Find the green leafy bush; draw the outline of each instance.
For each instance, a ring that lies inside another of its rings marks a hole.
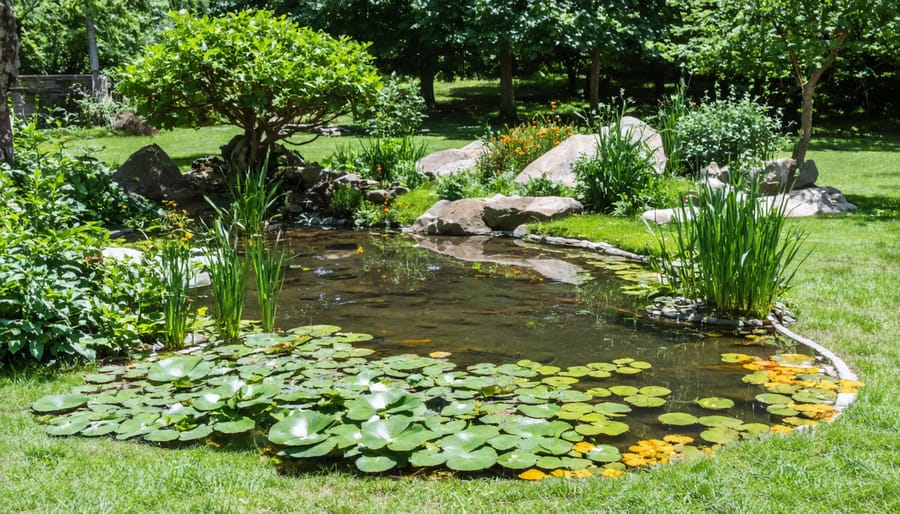
[[[585,156],[576,163],[574,171],[578,180],[576,191],[577,196],[587,209],[596,212],[624,215],[632,214],[651,206],[659,205],[665,201],[666,194],[653,167],[653,157],[646,144],[642,140],[622,135],[621,117],[616,116],[612,124],[597,137],[598,145],[596,156]]]
[[[384,78],[384,85],[378,92],[372,105],[362,110],[357,116],[363,119],[362,124],[368,134],[377,138],[400,138],[416,134],[426,116],[424,112],[426,106],[424,100],[420,95],[417,81],[402,81],[395,75],[391,75]]]
[[[678,119],[675,131],[675,139],[681,142],[681,154],[686,165],[694,172],[714,161],[722,165],[741,160],[763,160],[772,158],[777,150],[784,145],[786,139],[780,134],[781,126],[778,112],[770,113],[770,109],[753,98],[746,95],[740,98],[718,99],[704,103]]]
[[[704,184],[695,203],[683,206],[672,230],[675,250],[668,250],[665,231],[658,234],[660,255],[652,261],[656,269],[671,280],[672,287],[686,297],[703,300],[714,313],[729,316],[749,316],[765,317],[772,308],[777,297],[785,291],[803,259],[792,268],[793,263],[797,260],[806,234],[794,224],[785,230],[786,199],[768,204],[757,201],[758,182],[752,182],[747,192],[735,187],[717,191]]]
[[[464,171],[455,174],[438,178],[436,186],[436,192],[439,198],[452,201],[465,198],[469,198],[483,196],[487,194],[487,189],[481,184],[480,177],[476,172],[468,172]]]
[[[673,175],[681,173],[684,164],[683,145],[677,128],[681,119],[689,113],[689,106],[685,91],[686,85],[682,79],[676,87],[675,91],[671,94],[664,96],[661,102],[656,116],[657,128],[662,140],[663,150],[667,158],[666,165],[666,171]]]

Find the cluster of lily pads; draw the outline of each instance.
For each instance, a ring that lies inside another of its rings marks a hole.
[[[411,466],[421,468],[445,467],[455,471],[478,471],[498,467],[516,471],[531,468],[560,473],[588,473],[593,469],[609,477],[629,466],[661,462],[624,456],[610,441],[631,428],[621,419],[634,408],[663,407],[671,391],[665,387],[621,385],[586,387],[585,382],[639,374],[652,364],[628,358],[563,369],[527,360],[499,365],[483,363],[460,369],[441,351],[428,356],[406,355],[372,358],[373,350],[352,345],[372,339],[371,335],[343,332],[336,326],[314,324],[279,334],[248,334],[243,343],[208,347],[177,355],[103,367],[85,377],[86,385],[74,389],[72,393],[41,398],[32,405],[50,435],[104,436],[172,444],[209,438],[264,437],[284,463],[294,459],[350,459],[362,472],[380,472]],[[711,427],[699,436],[707,442],[722,443],[732,440],[728,431],[758,433],[770,427],[717,419],[725,416],[694,417],[688,413],[661,414],[659,422],[673,427],[698,423]],[[665,445],[646,443],[665,450],[667,458],[703,453],[703,449],[688,445],[688,438]],[[719,409],[726,404],[707,398],[700,406]]]

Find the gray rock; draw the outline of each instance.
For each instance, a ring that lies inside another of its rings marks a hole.
[[[576,163],[584,156],[591,157],[597,155],[597,139],[595,135],[576,134],[569,137],[537,159],[525,167],[515,179],[516,183],[526,183],[533,179],[542,177],[570,188],[574,188],[578,182],[573,170]]]
[[[130,156],[113,174],[111,178],[123,187],[125,191],[140,195],[154,201],[166,200],[179,201],[193,198],[196,194],[182,174],[178,167],[158,145],[152,144],[140,149]]]
[[[413,233],[434,235],[437,234],[436,220],[446,209],[452,202],[448,200],[440,200],[427,211],[413,222],[409,227],[409,231]]]
[[[642,214],[642,218],[645,222],[659,225],[663,225],[682,218],[683,213],[687,215],[687,219],[691,219],[690,211],[683,211],[679,208],[669,208],[665,209],[660,209],[648,210]]]
[[[377,205],[381,205],[389,203],[393,199],[393,195],[388,191],[384,189],[373,189],[366,191],[365,198],[367,201]]]
[[[807,159],[801,164],[796,174],[793,189],[797,190],[809,187],[814,186],[818,178],[819,173],[816,165],[814,161],[810,159]]]
[[[582,212],[584,206],[575,199],[563,197],[509,197],[498,195],[488,200],[485,205],[483,219],[487,226],[494,230],[505,231],[512,231],[522,224],[551,220]]]
[[[795,166],[796,161],[791,158],[782,158],[764,162],[763,174],[760,178],[760,186],[759,191],[763,194],[773,194],[787,190],[789,186],[790,174],[791,168]],[[754,170],[751,174],[751,178],[755,177],[759,170]]]
[[[809,187],[791,192],[787,203],[786,212],[787,217],[800,217],[827,214],[836,214],[856,211],[857,207],[847,201],[840,191],[832,187],[817,187]]]
[[[458,149],[450,149],[436,152],[424,157],[416,162],[416,166],[425,176],[433,177],[451,175],[474,168],[477,160],[487,151],[482,140],[477,140],[462,148]]]
[[[487,235],[491,234],[491,229],[483,220],[485,201],[481,199],[462,199],[452,202],[443,209],[432,225],[435,229],[434,234],[458,236],[471,235]],[[427,233],[431,234],[430,229]]]

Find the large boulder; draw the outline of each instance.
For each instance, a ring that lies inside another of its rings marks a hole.
[[[434,177],[451,175],[474,168],[478,160],[487,150],[481,140],[477,140],[462,148],[445,150],[436,152],[424,157],[416,162],[416,167],[424,174],[430,177]]]
[[[498,195],[485,202],[483,220],[492,230],[505,231],[511,231],[523,224],[546,221],[579,213],[583,211],[583,205],[573,198],[561,197],[509,197]]]
[[[414,232],[432,235],[447,235],[454,236],[477,235],[489,235],[492,229],[483,222],[483,216],[485,201],[481,199],[462,199],[451,202],[446,200],[440,201],[414,222],[410,229]]]
[[[667,158],[664,151],[662,137],[657,131],[640,119],[629,116],[621,118],[620,127],[622,135],[627,136],[633,141],[641,141],[646,145],[651,157],[654,170],[659,176],[665,172],[667,162]]]
[[[554,219],[583,211],[582,205],[574,199],[561,197],[507,197],[498,195],[490,199],[465,199],[453,201],[442,200],[437,203],[411,225],[410,231],[417,234],[462,236],[469,235],[487,235],[494,231],[512,231],[521,224]]]
[[[571,188],[576,186],[577,178],[574,172],[574,166],[583,156],[594,157],[597,153],[597,139],[595,135],[576,134],[569,137],[534,161],[526,166],[514,180],[519,183],[526,183],[535,178],[544,178]]]
[[[177,201],[185,200],[195,196],[196,192],[189,182],[182,174],[178,167],[165,152],[157,144],[151,144],[140,149],[130,156],[113,174],[111,178],[122,186],[125,191],[137,194],[154,201],[166,200]]]
[[[817,186],[796,190],[791,192],[787,201],[786,216],[791,217],[802,217],[827,214],[836,214],[856,211],[857,207],[849,202],[840,191],[832,187],[822,187]],[[781,195],[772,198],[777,201],[781,200]]]

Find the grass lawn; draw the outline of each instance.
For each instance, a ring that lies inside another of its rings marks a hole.
[[[857,401],[834,423],[789,436],[770,436],[729,446],[713,457],[632,472],[617,479],[547,480],[537,483],[501,478],[381,477],[363,476],[338,468],[316,469],[294,476],[282,476],[259,451],[219,449],[203,445],[174,450],[102,438],[53,438],[45,435],[29,411],[30,403],[43,395],[64,392],[80,382],[79,373],[25,372],[4,369],[0,378],[0,495],[3,512],[489,512],[760,512],[900,512],[900,377],[900,158],[900,136],[815,139],[808,158],[816,159],[821,173],[818,183],[838,187],[861,209],[855,214],[790,221],[809,231],[808,244],[813,250],[786,299],[801,319],[794,330],[825,345],[843,357],[867,384]],[[642,250],[643,226],[635,222],[603,220],[607,228],[600,230],[584,222],[568,228],[569,235],[590,235],[592,239],[621,239],[620,244]],[[180,159],[198,150],[175,154]]]

